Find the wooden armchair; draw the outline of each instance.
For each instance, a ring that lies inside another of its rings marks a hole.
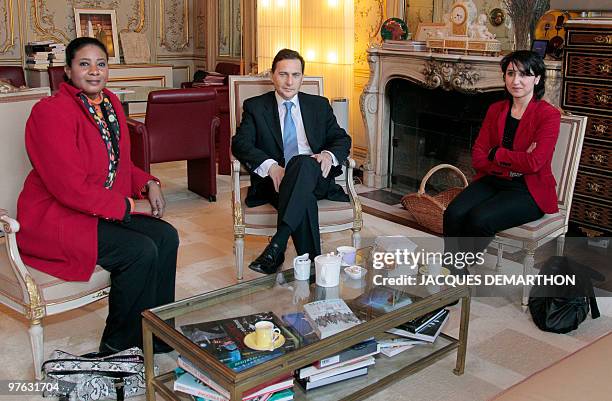
[[[501,267],[504,245],[520,248],[526,252],[523,262],[523,275],[533,274],[536,249],[545,244],[555,239],[557,240],[557,255],[563,255],[565,235],[568,230],[568,224],[573,194],[587,121],[587,117],[562,115],[561,120],[559,136],[556,144],[552,162],[552,170],[557,183],[557,192],[559,212],[554,214],[546,214],[538,220],[505,230],[497,234],[495,241],[498,245],[497,267]],[[526,309],[528,302],[530,286],[523,286],[522,306]]]
[[[247,188],[240,188],[240,178],[241,166],[236,159],[232,163],[232,204],[234,235],[234,248],[238,279],[242,280],[244,261],[244,234],[272,236],[276,232],[277,212],[270,204],[249,208],[245,203]],[[361,205],[353,184],[353,169],[355,165],[355,161],[349,158],[346,163],[344,174],[336,178],[336,182],[342,186],[349,196],[351,202],[338,202],[327,200],[318,200],[320,233],[328,233],[352,229],[352,245],[358,248],[360,240],[360,231],[363,225]],[[232,135],[234,135],[242,117],[242,103],[248,98],[259,95],[274,89],[272,82],[269,77],[237,76],[229,76],[230,113],[230,124]],[[305,77],[300,91],[311,94],[323,95],[323,82],[321,77]]]
[[[25,316],[30,322],[29,333],[33,355],[35,378],[41,379],[41,367],[44,357],[43,334],[42,319],[47,316],[69,311],[106,297],[109,292],[111,274],[97,265],[89,282],[67,282],[39,271],[23,263],[17,246],[16,235],[20,228],[19,222],[10,216],[15,216],[17,198],[22,189],[25,178],[31,169],[24,145],[25,124],[33,105],[40,99],[50,94],[46,88],[35,93],[20,94],[0,102],[0,118],[4,126],[2,144],[0,148],[0,208],[8,209],[8,215],[0,216],[0,243],[4,243],[0,250],[0,303]]]

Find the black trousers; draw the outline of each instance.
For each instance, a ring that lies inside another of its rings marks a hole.
[[[132,215],[129,223],[108,221],[100,219],[98,223],[98,263],[111,273],[111,287],[109,297],[109,312],[101,341],[114,349],[122,350],[135,346],[142,347],[141,311],[174,301],[177,252],[179,242],[178,233],[173,226],[162,220],[146,216]]]
[[[298,155],[291,158],[285,169],[285,174],[277,194],[270,178],[269,181],[271,186],[270,193],[270,202],[278,211],[277,225],[284,223],[290,227],[292,239],[298,255],[309,253],[311,259],[321,254],[321,249],[319,228],[317,200],[323,199],[327,196],[330,186],[334,181],[330,173],[325,179],[322,175],[320,164],[313,158],[307,155]]]
[[[472,183],[455,198],[449,205],[444,214],[443,227],[445,239],[445,252],[481,252],[487,247],[497,232],[539,219],[544,214],[537,205],[530,193],[522,177],[512,180],[508,180],[490,176],[486,176]]]

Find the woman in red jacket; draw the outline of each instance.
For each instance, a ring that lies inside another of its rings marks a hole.
[[[480,252],[484,250],[497,232],[538,219],[545,213],[558,212],[555,180],[552,173],[551,162],[560,127],[560,112],[553,106],[541,99],[545,90],[545,65],[540,56],[530,51],[516,51],[504,57],[501,62],[507,98],[490,106],[472,151],[472,162],[476,172],[473,182],[452,201],[444,215],[445,252]],[[468,272],[454,270],[458,274]]]
[[[26,148],[33,167],[25,182],[18,201],[18,220],[23,223],[17,238],[23,260],[30,266],[67,281],[88,281],[96,264],[111,272],[111,288],[109,296],[109,312],[99,351],[114,352],[142,344],[141,317],[142,310],[174,301],[176,263],[178,244],[178,233],[172,226],[162,220],[165,202],[157,179],[134,166],[131,160],[128,130],[124,113],[119,99],[104,87],[108,78],[108,54],[104,45],[96,39],[84,37],[73,40],[66,48],[66,75],[68,79],[53,96],[44,99],[35,105],[26,124]],[[157,343],[157,351],[168,351],[166,344]]]

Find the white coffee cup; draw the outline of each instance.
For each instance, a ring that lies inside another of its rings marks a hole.
[[[355,264],[357,248],[350,246],[338,246],[337,249],[338,254],[341,255],[343,264],[349,265],[353,265]]]
[[[310,265],[311,265],[308,252],[300,256],[296,256],[293,261],[294,274],[295,280],[308,280],[310,277]]]
[[[269,321],[260,321],[255,324],[256,342],[258,347],[267,349],[272,350],[274,349],[274,344],[280,336],[280,329],[275,327],[273,323]]]

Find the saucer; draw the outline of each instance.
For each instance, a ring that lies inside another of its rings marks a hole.
[[[262,347],[257,344],[256,339],[256,333],[252,332],[245,336],[244,341],[245,345],[250,348],[255,350],[262,351],[271,351],[270,347]],[[276,349],[282,346],[285,342],[285,338],[281,333],[275,342],[272,350]]]
[[[355,279],[359,279],[365,275],[367,271],[367,269],[357,265],[350,265],[352,266],[345,267],[344,270],[345,272],[350,278]]]

